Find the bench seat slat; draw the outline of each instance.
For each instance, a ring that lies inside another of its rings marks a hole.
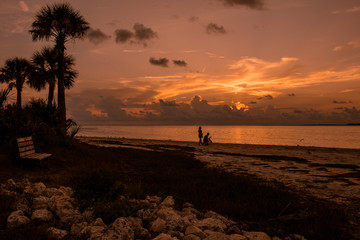
[[[23,158],[30,159],[36,159],[41,160],[49,157],[53,154],[43,153],[32,153],[34,154],[30,154],[23,157]]]
[[[29,150],[31,151],[21,152],[20,153],[20,157],[24,157],[28,155],[35,154],[35,150]]]

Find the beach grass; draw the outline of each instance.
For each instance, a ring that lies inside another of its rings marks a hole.
[[[212,210],[237,221],[243,230],[264,231],[270,235],[283,237],[293,233],[303,235],[309,239],[351,239],[351,230],[347,220],[349,216],[345,208],[334,203],[316,199],[288,188],[277,182],[269,182],[247,174],[237,176],[216,168],[209,168],[203,163],[195,159],[190,148],[182,149],[181,147],[172,150],[152,151],[124,148],[107,148],[89,145],[73,140],[69,140],[60,145],[39,143],[41,150],[53,154],[46,167],[41,167],[36,164],[26,165],[19,162],[8,147],[2,147],[0,154],[1,164],[0,177],[1,183],[10,178],[17,180],[26,177],[33,181],[42,181],[48,186],[57,186],[62,185],[71,186],[75,189],[77,200],[83,208],[95,204],[97,217],[104,217],[106,222],[110,222],[119,215],[126,216],[134,215],[139,207],[127,202],[118,202],[118,195],[124,195],[137,198],[143,198],[147,195],[174,196],[178,209],[186,202],[190,202],[199,210]],[[1,232],[6,234],[9,230],[4,227],[5,216],[10,212],[5,208],[1,208]]]

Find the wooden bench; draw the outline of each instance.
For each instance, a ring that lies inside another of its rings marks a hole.
[[[30,159],[37,160],[41,161],[50,157],[53,154],[45,153],[36,153],[35,150],[33,142],[32,137],[26,137],[24,138],[18,138],[17,141],[20,158],[25,159]]]

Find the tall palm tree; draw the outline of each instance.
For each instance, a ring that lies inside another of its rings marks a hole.
[[[27,60],[28,59],[15,57],[10,59],[6,60],[5,65],[4,67],[0,69],[0,82],[6,82],[11,84],[11,86],[15,86],[17,91],[17,106],[20,110],[21,108],[22,96],[21,96],[24,83],[26,82],[29,83],[29,77],[31,74],[33,67],[31,63]]]
[[[64,54],[65,50],[65,43],[70,40],[73,40],[84,37],[86,32],[89,28],[89,24],[84,19],[79,12],[75,10],[67,3],[59,3],[61,4],[48,5],[42,8],[37,14],[29,32],[31,33],[33,41],[42,40],[48,40],[53,39],[55,42],[55,46],[58,56],[58,69],[57,73],[58,85],[58,114],[60,123],[65,130],[66,117],[65,90],[64,82],[65,70],[64,66],[65,62]]]
[[[35,52],[32,57],[32,62],[34,66],[34,71],[31,77],[30,86],[34,88],[39,91],[44,88],[47,84],[49,85],[48,98],[48,106],[49,108],[53,106],[54,93],[55,89],[57,70],[58,72],[57,52],[55,48],[45,47],[40,51]],[[74,80],[78,74],[72,67],[76,64],[74,58],[70,55],[65,54],[64,59],[64,66],[65,70],[64,79],[64,87],[68,89],[73,86]]]

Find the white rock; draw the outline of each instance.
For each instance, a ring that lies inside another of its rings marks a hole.
[[[53,227],[49,227],[51,228],[48,228],[47,232],[48,232],[50,238],[60,240],[64,238],[66,235],[67,237],[68,232],[65,230],[58,229]]]
[[[245,232],[242,234],[250,240],[271,240],[271,239],[266,233],[262,232]]]
[[[48,197],[42,196],[38,196],[40,197],[37,197],[33,199],[33,203],[32,208],[35,209],[44,209],[48,208],[50,199]]]
[[[197,227],[203,230],[207,230],[206,229],[214,231],[223,232],[226,228],[227,227],[221,220],[212,218],[206,218],[201,220],[200,220],[194,224]]]
[[[83,222],[79,223],[74,223],[71,227],[70,234],[72,235],[76,235],[74,236],[80,237],[82,232],[84,228],[88,226],[87,222]]]
[[[169,218],[169,217],[173,215],[177,215],[176,211],[172,208],[164,207],[162,208],[160,208],[157,212],[157,216],[165,220]]]
[[[185,235],[195,235],[201,238],[202,239],[204,239],[207,235],[199,228],[195,226],[190,226],[186,228]]]
[[[40,195],[45,191],[46,187],[44,183],[40,182],[36,183],[34,183],[32,187],[32,194],[35,195]]]
[[[148,239],[150,236],[150,234],[148,230],[142,227],[142,220],[139,218],[129,217],[125,218],[127,219],[132,228],[134,232],[134,238],[137,239]]]
[[[117,219],[110,225],[109,226],[108,230],[105,234],[105,236],[113,235],[114,237],[114,239],[134,239],[135,233],[133,229],[132,230],[132,225],[130,221],[127,219],[122,217]]]
[[[90,225],[93,226],[98,226],[107,227],[107,226],[103,221],[101,218],[96,218],[95,221],[91,222]]]
[[[139,209],[137,213],[138,217],[139,217],[144,220],[150,222],[151,222],[157,219],[157,217],[156,210],[154,209]]]
[[[209,234],[210,235],[206,237],[205,240],[230,240],[229,236],[226,235],[226,234],[218,232],[212,232]]]
[[[187,235],[182,238],[182,240],[201,240],[201,238],[195,235],[191,234],[189,235]]]
[[[170,235],[163,233],[159,235],[155,238],[152,240],[177,240],[179,239],[175,237],[171,237]]]
[[[30,220],[28,217],[24,216],[24,212],[20,210],[19,210],[12,212],[7,219],[7,227],[11,228],[20,226],[26,224],[27,224],[31,221]]]
[[[166,197],[160,204],[159,207],[162,208],[173,208],[175,205],[175,201],[173,197],[171,196]]]
[[[80,237],[82,235],[89,235],[89,236],[88,240],[95,240],[99,239],[103,236],[105,231],[106,231],[106,228],[102,226],[85,226],[80,233]]]
[[[148,196],[144,199],[146,200],[150,202],[151,203],[155,203],[153,204],[158,205],[161,201],[162,200],[161,197],[157,196]]]
[[[212,218],[217,219],[221,221],[228,227],[236,224],[237,223],[233,221],[213,211],[209,211],[204,214],[205,219],[206,218]]]
[[[304,236],[297,234],[293,234],[292,236],[294,240],[307,240]]]
[[[152,224],[150,230],[157,233],[164,231],[166,228],[166,224],[165,220],[161,219],[162,218],[157,218]]]
[[[229,236],[229,239],[232,240],[246,240],[248,239],[244,236],[239,234],[233,234]]]
[[[53,214],[51,212],[46,209],[38,209],[34,211],[32,215],[31,220],[36,221],[40,221],[44,222],[49,221],[53,218]]]

